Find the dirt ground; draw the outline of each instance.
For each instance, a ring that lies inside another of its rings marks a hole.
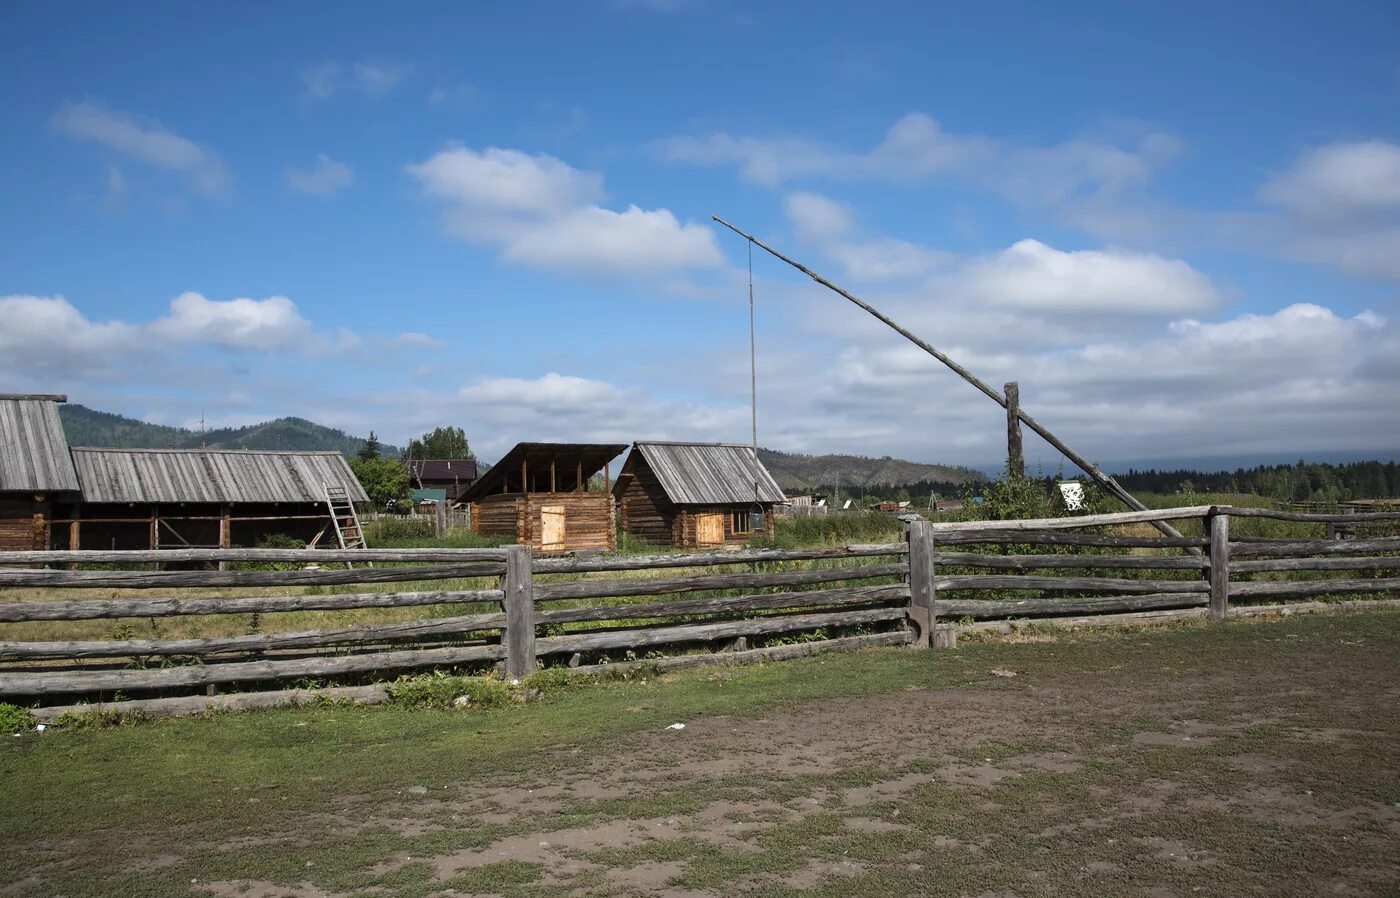
[[[212,862],[177,846],[148,843],[128,870],[195,895],[320,898],[342,895],[655,895],[960,895],[981,898],[1052,895],[1397,895],[1400,883],[1400,615],[1354,615],[1352,620],[1239,623],[1240,645],[1198,629],[967,646],[956,651],[956,685],[914,682],[891,691],[687,717],[681,730],[654,725],[621,734],[551,736],[547,751],[463,779],[449,762],[419,770],[391,796],[339,796],[292,829],[255,829]],[[617,712],[663,721],[665,698],[640,687],[620,695]],[[699,675],[693,687],[720,691],[747,676],[737,669]],[[16,879],[2,894],[40,894],[43,876]],[[907,665],[910,653],[893,650],[861,656]],[[307,830],[335,830],[339,840],[308,843]]]

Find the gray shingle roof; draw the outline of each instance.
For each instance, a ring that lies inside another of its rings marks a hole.
[[[771,503],[786,501],[783,492],[749,446],[729,444],[661,442],[639,442],[634,445],[656,476],[669,499],[676,504],[710,504]]]
[[[324,485],[345,486],[352,502],[367,502],[367,496],[343,456],[336,452],[249,451],[237,450],[113,449],[72,448],[72,455],[82,486],[84,502],[284,503],[324,502]]]
[[[58,413],[57,403],[67,399],[57,396],[23,396],[0,394],[0,491],[54,492],[79,490],[79,484]]]

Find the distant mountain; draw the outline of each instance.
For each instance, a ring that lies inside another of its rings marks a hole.
[[[116,448],[210,448],[264,450],[337,451],[351,457],[363,447],[365,440],[301,418],[287,417],[238,428],[224,428],[203,432],[149,423],[119,415],[95,410],[76,404],[61,404],[59,410],[69,444],[73,446]],[[382,450],[387,457],[400,454],[399,447],[383,445]]]
[[[759,455],[762,462],[785,492],[799,493],[820,489],[860,487],[864,489],[908,485],[923,482],[933,482],[959,485],[964,483],[985,481],[987,477],[983,472],[967,467],[918,463],[889,457],[875,458],[851,455],[801,455],[760,448]]]

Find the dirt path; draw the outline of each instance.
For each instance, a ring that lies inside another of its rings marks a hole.
[[[968,648],[972,685],[824,699],[753,715],[698,715],[678,731],[657,727],[604,741],[556,739],[548,751],[485,778],[461,779],[450,759],[394,798],[342,798],[299,826],[219,849],[213,877],[191,876],[190,894],[240,896],[498,895],[502,896],[931,895],[998,896],[1393,895],[1400,891],[1400,657],[1393,629],[1343,640],[1296,622],[1256,631],[1248,652],[1161,633],[1101,640],[1087,637],[1001,651]],[[138,863],[155,875],[200,853],[150,845]],[[1137,650],[1136,640],[1181,639],[1182,652],[1163,654]],[[316,830],[333,833],[345,856],[309,851]],[[697,680],[697,688],[721,690],[743,671],[725,671]],[[653,712],[642,690],[621,714]]]

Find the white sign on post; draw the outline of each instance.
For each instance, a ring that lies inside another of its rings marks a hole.
[[[1085,508],[1085,497],[1082,483],[1075,481],[1063,481],[1058,483],[1058,487],[1065,504],[1066,509],[1070,511],[1079,511]]]

